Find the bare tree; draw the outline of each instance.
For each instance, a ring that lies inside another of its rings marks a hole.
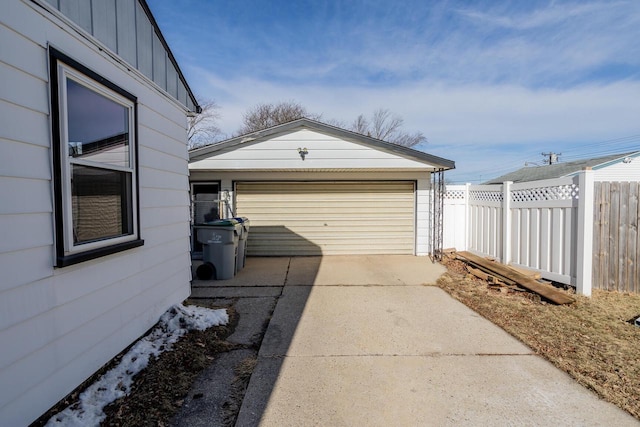
[[[215,101],[198,97],[197,100],[202,109],[202,113],[188,117],[188,143],[189,149],[201,147],[217,141],[223,138],[224,136],[217,123],[220,118],[220,108]]]
[[[426,142],[426,138],[421,132],[411,133],[404,132],[402,128],[404,121],[401,117],[381,108],[374,111],[370,119],[361,114],[351,123],[349,130],[375,138],[407,147],[411,147]],[[265,103],[254,106],[243,115],[243,125],[238,131],[239,135],[254,132],[305,117],[318,121],[322,120],[322,115],[311,113],[300,103],[293,101],[285,101],[277,103]],[[346,127],[343,122],[335,120],[324,120],[325,123],[338,127]]]
[[[361,113],[354,121],[351,126],[351,130],[358,133],[363,134],[368,134],[369,130],[369,123],[365,116]]]
[[[402,128],[404,121],[400,116],[391,113],[389,110],[380,108],[374,111],[370,121],[363,115],[358,116],[351,126],[352,131],[367,135],[371,137],[400,145],[407,147],[411,147],[427,141],[426,137],[420,132],[411,134],[403,131]]]
[[[284,101],[277,103],[264,103],[256,105],[247,111],[243,116],[243,126],[238,130],[238,134],[245,134],[257,131],[281,124],[304,117],[316,120],[320,120],[321,116],[316,114],[311,113],[303,106],[299,103],[294,101]]]

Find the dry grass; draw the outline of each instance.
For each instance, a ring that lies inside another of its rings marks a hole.
[[[575,296],[577,301],[573,305],[561,306],[544,303],[524,292],[506,292],[489,288],[485,282],[473,277],[467,277],[460,261],[446,260],[445,264],[449,271],[439,281],[439,286],[457,299],[520,340],[585,386],[593,390],[604,399],[615,404],[640,420],[640,329],[628,321],[640,315],[640,295],[601,291],[595,290],[591,298]]]

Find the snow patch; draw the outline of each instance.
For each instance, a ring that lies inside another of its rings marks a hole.
[[[225,309],[214,310],[196,306],[184,306],[179,304],[172,307],[162,315],[158,323],[148,335],[140,339],[123,357],[118,365],[104,374],[101,378],[86,389],[79,397],[79,402],[66,408],[66,409],[50,418],[45,427],[55,426],[74,427],[98,426],[107,417],[103,411],[106,406],[129,393],[135,375],[146,368],[152,356],[156,357],[165,351],[170,350],[177,341],[190,330],[204,330],[210,327],[227,324],[229,319]]]

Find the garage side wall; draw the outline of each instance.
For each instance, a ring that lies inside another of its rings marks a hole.
[[[431,182],[429,176],[425,179],[421,179],[417,180],[416,193],[416,255],[421,256],[429,255],[432,251],[432,241],[431,236],[433,224],[432,211],[432,205]]]
[[[129,70],[66,22],[29,1],[14,0],[3,3],[0,19],[0,161],[0,333],[0,426],[28,425],[156,323],[162,313],[188,296],[190,291],[189,212],[185,109],[158,90],[155,85],[134,70]],[[135,96],[138,101],[138,160],[140,236],[144,241],[144,246],[63,268],[55,268],[52,174],[52,150],[50,122],[48,56],[49,44]]]

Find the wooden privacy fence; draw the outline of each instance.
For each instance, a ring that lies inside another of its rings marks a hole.
[[[444,223],[443,246],[466,250],[481,255],[494,257],[505,263],[539,271],[547,279],[575,286],[578,293],[590,295],[592,282],[594,187],[592,171],[584,171],[574,177],[519,183],[506,182],[498,185],[467,185],[447,186],[444,197]]]
[[[594,217],[593,270],[593,286],[600,289],[640,293],[640,245],[638,229],[640,187],[639,182],[596,182],[594,194],[595,202]]]

